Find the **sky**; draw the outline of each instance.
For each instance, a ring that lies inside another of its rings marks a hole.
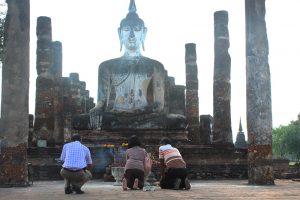
[[[245,14],[244,0],[136,0],[137,14],[143,19],[148,30],[145,42],[145,50],[143,55],[159,61],[164,65],[169,75],[175,77],[176,84],[185,86],[185,43],[196,43],[199,87],[199,113],[213,115],[213,81],[214,59],[214,12],[221,10],[228,10],[229,20],[228,26],[230,41],[229,53],[231,57],[231,115],[233,138],[235,140],[241,118],[244,132],[247,138],[246,110],[245,37]],[[36,21],[39,16],[46,16],[52,19],[52,40],[62,42],[63,54],[63,76],[67,77],[71,72],[77,72],[81,81],[85,81],[91,97],[97,98],[98,66],[103,61],[121,56],[120,47],[117,30],[121,21],[128,13],[129,0],[30,0],[31,9],[30,60],[30,92],[29,96],[30,106],[30,113],[34,114],[36,70]],[[288,125],[292,120],[296,120],[300,109],[300,94],[298,89],[300,85],[299,70],[300,36],[300,25],[296,19],[300,19],[300,0],[266,0],[266,20],[269,45],[269,60],[271,75],[273,127],[275,128],[281,125]]]

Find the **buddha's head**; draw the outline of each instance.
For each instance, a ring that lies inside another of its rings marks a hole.
[[[129,8],[129,12],[125,18],[121,21],[120,26],[118,30],[121,48],[122,51],[122,46],[124,45],[126,51],[132,53],[139,53],[140,51],[140,46],[142,45],[143,50],[144,48],[144,40],[147,32],[147,28],[144,26],[144,22],[142,19],[141,20],[136,12],[135,0],[131,0],[130,3]]]

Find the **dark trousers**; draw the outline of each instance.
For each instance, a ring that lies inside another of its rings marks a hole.
[[[166,171],[164,176],[161,180],[160,183],[160,187],[163,189],[172,189],[174,188],[175,180],[179,178],[180,179],[181,179],[180,187],[178,188],[185,188],[185,180],[187,176],[187,169],[185,168],[171,168]]]
[[[136,177],[139,181],[138,182],[138,186],[141,190],[143,188],[144,184],[144,171],[137,169],[127,169],[125,172],[124,177],[126,178],[127,182],[127,187],[132,189],[133,187],[134,181]]]

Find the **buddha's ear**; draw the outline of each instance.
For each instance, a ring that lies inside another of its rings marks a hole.
[[[122,28],[118,28],[118,32],[120,44],[120,51],[122,51],[122,46],[123,46],[122,42],[121,29]]]
[[[148,28],[144,27],[143,32],[143,39],[144,41],[147,33],[147,29]]]
[[[144,43],[146,36],[147,32],[147,28],[145,26],[143,30],[143,34],[142,47],[143,51],[145,51]]]

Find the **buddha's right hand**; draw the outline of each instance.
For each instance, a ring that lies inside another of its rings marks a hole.
[[[101,102],[98,102],[96,106],[89,111],[90,115],[90,120],[91,126],[93,129],[97,129],[100,128],[101,124],[101,114],[103,111],[103,107],[104,103],[100,101]]]

